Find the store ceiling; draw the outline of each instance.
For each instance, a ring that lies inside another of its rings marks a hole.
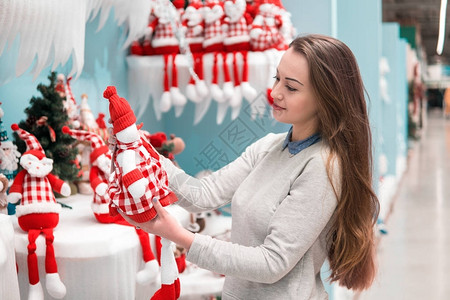
[[[439,20],[441,0],[382,0],[383,22],[397,22],[403,25],[416,26],[418,34],[418,38],[417,43],[422,45],[424,51],[429,65],[438,62],[450,64],[450,3],[448,4],[446,22],[446,39],[444,43],[444,49],[441,56],[436,55],[436,50],[439,28]]]

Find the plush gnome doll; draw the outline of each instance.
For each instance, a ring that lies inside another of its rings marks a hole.
[[[191,0],[184,13],[182,16],[182,22],[184,29],[186,32],[186,40],[193,57],[193,70],[198,78],[191,76],[190,80],[186,88],[186,95],[193,103],[201,103],[208,94],[208,89],[204,80],[203,65],[203,52],[204,30],[203,3],[199,0]]]
[[[71,130],[69,127],[65,126],[61,129],[63,133],[68,134],[80,141],[90,141],[91,151],[89,158],[91,166],[89,180],[94,193],[94,197],[91,206],[94,215],[97,220],[102,223],[111,223],[111,218],[109,215],[109,198],[106,192],[108,186],[108,182],[111,160],[111,154],[109,148],[103,141],[100,136],[92,132],[81,130]]]
[[[160,109],[163,113],[169,111],[172,105],[180,107],[184,106],[187,102],[186,98],[180,91],[178,85],[178,75],[176,61],[176,55],[179,51],[179,43],[175,35],[175,29],[172,25],[182,22],[179,18],[179,14],[174,6],[170,2],[169,0],[154,1],[151,19],[152,20],[148,26],[148,30],[151,34],[146,34],[152,36],[151,41],[152,55],[163,55],[164,63],[163,93],[160,102]],[[172,68],[172,80],[170,85],[169,81],[169,66],[171,62]]]
[[[110,176],[110,183],[108,189],[108,193],[111,199],[110,212],[113,216],[119,210],[138,223],[145,222],[152,219],[157,215],[151,200],[155,198],[164,206],[170,205],[178,200],[174,193],[169,190],[167,174],[163,169],[159,160],[159,155],[146,140],[142,138],[136,125],[136,117],[126,99],[119,97],[114,86],[108,86],[102,95],[109,100],[109,108],[114,134],[116,138],[116,149],[113,155],[114,160],[113,165],[114,170]],[[178,271],[170,241],[163,239],[161,253],[161,275],[162,287],[152,299],[175,299],[179,297],[179,286]]]
[[[223,30],[223,24],[225,16],[223,5],[223,3],[216,0],[206,0],[204,7],[204,14],[205,34],[203,46],[205,52],[213,52],[214,54],[211,85],[210,89],[212,98],[219,103],[223,103],[230,100],[234,93],[233,83],[232,83],[226,60],[227,55],[224,51],[224,43],[225,34]],[[219,78],[218,80],[219,72],[218,63],[219,55],[222,57],[223,79],[224,83],[222,88],[219,87]]]
[[[20,128],[17,124],[13,124],[11,127],[27,145],[27,150],[22,156],[20,160],[20,165],[24,168],[17,175],[9,191],[8,202],[13,203],[17,203],[20,199],[20,203],[16,208],[16,214],[18,218],[18,223],[21,228],[28,233],[29,244],[28,247],[28,268],[30,288],[28,299],[33,300],[44,299],[42,287],[40,283],[35,241],[42,232],[45,236],[46,242],[46,257],[45,261],[46,281],[46,288],[49,294],[54,298],[60,299],[64,297],[66,293],[66,286],[61,282],[57,269],[53,245],[54,236],[53,231],[59,221],[59,213],[61,210],[61,205],[57,203],[52,190],[59,193],[64,196],[69,196],[71,191],[69,185],[51,173],[53,165],[53,161],[45,156],[44,150],[35,136]]]
[[[91,206],[94,215],[98,222],[103,223],[114,223],[122,225],[131,226],[128,222],[125,221],[121,215],[110,216],[109,211],[110,198],[107,191],[111,165],[111,151],[98,134],[83,130],[74,130],[64,125],[62,129],[63,133],[68,134],[80,141],[89,141],[91,145],[90,164],[91,164],[89,180],[94,194],[93,200]],[[143,259],[145,263],[144,269],[140,270],[137,274],[137,282],[143,286],[155,280],[158,273],[159,267],[151,248],[148,233],[139,228],[135,229],[140,241],[143,254]]]
[[[233,70],[235,90],[234,96],[231,99],[230,106],[235,107],[241,107],[242,96],[250,102],[257,96],[257,91],[248,83],[248,64],[247,60],[248,52],[250,49],[250,39],[248,27],[251,18],[246,13],[246,0],[227,0],[224,2],[225,20],[225,27],[226,35],[224,41],[224,47],[227,52],[233,52]],[[243,60],[242,75],[242,80],[240,80],[240,75],[238,71],[236,52],[241,52]]]
[[[162,205],[166,206],[177,201],[175,194],[169,190],[167,174],[162,168],[159,160],[159,156],[151,146],[142,138],[136,125],[136,119],[135,115],[126,99],[119,97],[114,86],[106,87],[103,95],[109,102],[110,117],[113,125],[113,133],[116,138],[116,151],[113,153],[114,169],[110,177],[110,183],[108,191],[111,198],[110,213],[119,209],[136,222],[145,222],[152,219],[156,216],[156,211],[152,204],[152,199],[157,198]]]

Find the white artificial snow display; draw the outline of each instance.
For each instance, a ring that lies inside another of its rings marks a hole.
[[[9,49],[16,39],[20,40],[15,76],[20,76],[35,62],[32,72],[36,79],[42,70],[51,65],[53,71],[59,64],[64,65],[72,57],[72,69],[68,75],[76,78],[80,75],[84,65],[85,34],[86,22],[92,20],[100,13],[99,30],[103,27],[113,7],[117,24],[126,26],[127,32],[127,38],[123,46],[125,48],[134,40],[141,36],[148,23],[148,17],[151,7],[151,2],[147,0],[135,0],[131,1],[117,0],[67,0],[63,1],[53,0],[40,1],[24,0],[2,0],[0,4],[0,26],[2,32],[0,36],[0,55]]]

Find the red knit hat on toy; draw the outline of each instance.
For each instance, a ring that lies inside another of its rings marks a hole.
[[[114,134],[130,126],[136,122],[136,118],[134,113],[126,99],[119,97],[116,90],[115,86],[108,86],[103,94],[104,98],[108,99],[110,103],[109,107],[110,115],[114,129]]]
[[[25,141],[27,147],[27,151],[23,154],[23,156],[29,154],[33,155],[39,159],[40,160],[45,157],[45,153],[44,150],[39,142],[35,136],[26,131],[22,129],[16,124],[12,124],[11,127],[12,130],[17,132],[17,133],[21,139]]]

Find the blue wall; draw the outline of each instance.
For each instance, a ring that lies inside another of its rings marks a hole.
[[[369,97],[368,108],[372,131],[374,163],[374,187],[378,188],[378,159],[380,152],[379,146],[381,139],[381,126],[382,122],[381,111],[381,105],[379,87],[379,79],[380,75],[379,68],[379,61],[381,57],[381,37],[382,33],[381,26],[382,20],[381,1],[369,1],[349,0],[347,1],[337,1],[337,38],[346,43],[354,53],[359,65],[363,81]]]
[[[388,164],[387,174],[397,176],[397,160],[399,156],[406,157],[407,119],[407,101],[408,85],[406,75],[406,41],[400,38],[400,26],[396,23],[383,23],[383,45],[382,52],[383,56],[387,58],[390,68],[390,72],[385,75],[388,83],[388,92],[390,99],[390,103],[382,102],[383,121],[382,130],[383,141],[382,148],[387,158]]]

